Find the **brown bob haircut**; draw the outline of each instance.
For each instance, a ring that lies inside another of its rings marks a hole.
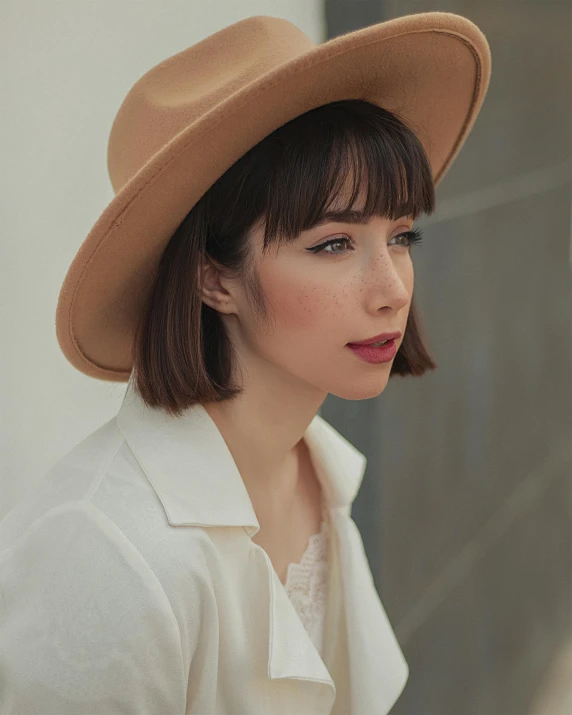
[[[264,227],[263,253],[274,245],[296,239],[303,232],[315,226],[350,176],[353,188],[347,207],[352,207],[361,189],[359,176],[368,179],[363,220],[376,216],[392,219],[433,213],[435,206],[434,185],[428,159],[418,137],[394,114],[360,98],[330,103],[311,110],[284,124],[249,150],[216,181],[189,212],[169,240],[134,334],[132,382],[146,404],[177,416],[193,404],[230,399],[242,392],[241,386],[232,382],[235,355],[220,314],[202,301],[202,267],[207,260],[226,276],[243,279],[248,299],[257,315],[266,317],[265,301],[254,271],[249,232],[256,226]],[[403,340],[393,362],[390,376],[420,376],[436,367],[423,342],[416,308],[412,299]]]

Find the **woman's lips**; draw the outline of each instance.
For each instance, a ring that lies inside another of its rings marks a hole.
[[[397,350],[394,338],[378,348],[371,345],[356,345],[348,343],[347,345],[358,357],[367,362],[377,364],[391,361],[394,358]]]

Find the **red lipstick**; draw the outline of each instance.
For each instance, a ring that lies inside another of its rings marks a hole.
[[[377,364],[391,361],[395,356],[397,349],[395,342],[401,335],[401,331],[390,333],[384,333],[362,341],[354,343],[348,343],[347,345],[358,357],[367,362]],[[379,347],[371,344],[376,343],[382,341],[388,341]]]

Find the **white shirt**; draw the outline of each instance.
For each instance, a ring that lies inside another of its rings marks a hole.
[[[251,540],[260,527],[242,477],[218,428],[201,404],[191,407],[180,419],[146,407],[129,382],[120,412],[67,453],[0,523],[0,712],[4,715],[387,715],[408,678],[408,669],[375,588],[361,537],[350,511],[365,471],[366,458],[318,414],[304,435],[324,491],[332,532],[324,649],[320,655],[263,548]]]

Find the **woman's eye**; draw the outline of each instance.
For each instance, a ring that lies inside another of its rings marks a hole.
[[[419,244],[422,240],[422,232],[419,228],[415,228],[400,234],[394,237],[394,239],[406,239],[406,243],[398,244],[404,247],[409,248],[415,244]]]
[[[331,239],[315,247],[306,249],[314,253],[318,253],[323,251],[331,255],[342,255],[349,250],[325,250],[328,246],[343,245],[355,251],[353,239],[343,236],[335,238]],[[409,248],[416,244],[419,244],[422,240],[422,231],[417,228],[399,234],[391,239],[391,241],[397,240],[400,242],[392,244],[405,248]]]
[[[327,248],[328,246],[332,246],[337,244],[346,245],[350,245],[353,243],[350,238],[344,237],[340,237],[331,239],[315,247],[307,249],[314,253],[320,252]],[[334,251],[325,251],[326,253],[333,254],[338,254],[348,252],[344,250],[342,251],[336,250]]]

